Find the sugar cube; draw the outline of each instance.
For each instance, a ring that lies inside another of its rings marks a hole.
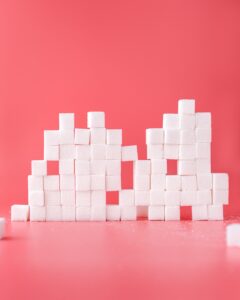
[[[180,206],[165,206],[165,220],[168,221],[180,220]]]
[[[79,206],[90,206],[91,204],[91,192],[89,191],[77,191],[76,194],[76,204],[77,208]]]
[[[195,129],[196,125],[196,119],[194,114],[192,115],[189,114],[189,115],[186,114],[184,115],[185,114],[179,116],[180,129],[184,129],[188,130]]]
[[[55,146],[49,145],[51,146],[44,146],[44,160],[51,161],[55,161],[59,159],[59,146]]]
[[[177,167],[178,169],[178,174],[181,175],[195,175],[196,173],[196,164],[195,160],[179,160],[178,163]]]
[[[138,159],[138,155],[137,146],[135,145],[131,146],[123,146],[122,149],[122,161],[134,161]]]
[[[105,175],[106,173],[106,161],[104,160],[92,160],[90,163],[90,171],[92,175]]]
[[[76,191],[89,191],[91,188],[91,179],[90,175],[77,175],[76,178]]]
[[[163,191],[165,189],[166,185],[166,175],[164,174],[155,174],[151,175],[151,189],[154,190],[158,190]]]
[[[90,160],[90,145],[77,145],[76,148],[76,159],[79,160]]]
[[[105,175],[91,175],[91,190],[105,190],[106,186],[105,177]]]
[[[148,220],[164,220],[165,211],[164,206],[154,206],[150,205],[148,208]]]
[[[211,128],[211,113],[207,112],[208,113],[201,112],[203,113],[196,113],[196,126],[199,128]]]
[[[106,163],[106,172],[107,176],[114,175],[121,175],[121,161],[119,160],[107,160]]]
[[[60,146],[61,145],[73,145],[74,143],[74,138],[75,138],[74,134],[74,130],[72,129],[68,130],[61,130],[59,133]]]
[[[107,221],[119,221],[120,219],[121,213],[120,206],[118,205],[107,205],[106,208],[106,217]]]
[[[211,144],[209,143],[196,143],[196,158],[205,158],[210,159],[211,155]]]
[[[223,220],[223,205],[209,205],[208,208],[208,220]]]
[[[90,140],[91,144],[105,144],[106,142],[106,129],[104,128],[91,128],[90,131]]]
[[[79,221],[90,221],[91,211],[91,207],[89,206],[80,206],[76,208],[76,220]]]
[[[180,130],[176,129],[167,129],[169,130],[165,130],[164,135],[164,143],[170,145],[178,145],[180,142]]]
[[[121,176],[119,175],[114,175],[110,176],[106,176],[106,190],[109,191],[117,191],[121,190]]]
[[[60,155],[60,160],[68,159],[72,159],[72,160],[76,158],[76,150],[75,145],[60,145],[60,152],[59,157]]]
[[[229,202],[229,194],[228,190],[213,190],[213,204],[228,204]]]
[[[166,178],[166,190],[169,191],[179,191],[181,188],[181,177],[177,175],[167,175]]]
[[[33,160],[31,163],[32,175],[37,176],[43,176],[47,174],[47,161],[43,160]]]
[[[147,159],[162,159],[163,157],[163,152],[164,146],[162,145],[153,145],[149,144],[148,146],[147,144]]]
[[[106,145],[106,159],[111,160],[121,160],[122,156],[122,152],[121,147],[120,145]]]
[[[28,194],[28,201],[29,205],[36,206],[43,206],[44,204],[44,192],[42,191],[29,191]]]
[[[90,146],[91,152],[91,159],[94,160],[105,160],[106,158],[106,146],[102,144],[93,144]]]
[[[134,189],[139,191],[143,191],[151,189],[150,188],[150,176],[148,175],[134,175]]]
[[[151,174],[166,174],[167,172],[167,160],[165,159],[159,159],[157,160],[151,160]]]
[[[135,191],[135,205],[148,206],[150,203],[150,196],[149,191]]]
[[[106,205],[98,206],[94,206],[96,205],[92,206],[91,207],[91,221],[106,221]]]
[[[60,144],[60,132],[57,130],[44,130],[44,144],[45,146],[58,145]]]
[[[122,129],[107,129],[107,144],[110,145],[121,145],[122,143]]]
[[[72,159],[61,159],[59,162],[59,174],[63,175],[67,175],[74,174],[74,160]]]
[[[180,205],[181,198],[181,194],[180,191],[167,191],[165,192],[165,196],[164,201],[165,199],[165,205],[168,206],[173,206]]]
[[[46,219],[46,207],[44,206],[30,206],[30,221],[45,221]]]
[[[63,191],[62,189],[61,194],[61,205],[66,206],[75,206],[76,203],[75,198],[75,191],[71,190],[67,191]]]
[[[179,159],[187,160],[191,159],[189,160],[194,160],[196,158],[196,154],[195,145],[180,145],[179,150]]]
[[[88,112],[87,115],[87,124],[88,128],[100,128],[105,127],[105,113],[103,112]]]
[[[29,175],[28,178],[28,190],[31,191],[42,191],[43,189],[43,176],[37,176]]]
[[[75,176],[73,175],[60,175],[60,189],[63,190],[74,190],[75,186]]]
[[[146,129],[146,144],[150,145],[163,144],[164,142],[164,132],[163,128],[150,128]]]
[[[137,214],[137,218],[146,218],[147,220],[148,216],[148,206],[144,205],[140,205],[136,207]]]
[[[5,218],[2,218],[1,216],[0,221],[0,239],[2,239],[5,235]]]
[[[200,190],[202,191],[197,191],[197,204],[199,205],[212,204],[212,191],[210,190]]]
[[[196,142],[199,143],[210,143],[211,141],[211,128],[196,128],[195,132],[196,136]]]
[[[197,174],[197,184],[198,190],[211,190],[212,188],[212,174],[210,173],[199,173],[201,174]]]
[[[59,205],[55,205],[57,206],[46,206],[46,221],[61,221],[62,217],[62,213],[61,206]]]
[[[91,194],[91,205],[94,206],[102,206],[106,205],[106,192],[104,191],[92,191]]]
[[[181,200],[181,206],[192,206],[197,204],[197,192],[195,191],[181,191],[181,196],[180,194]]]
[[[213,189],[216,190],[228,190],[229,188],[229,181],[228,174],[226,173],[214,173],[212,174],[213,178]]]
[[[182,190],[185,191],[196,191],[197,189],[197,177],[195,176],[181,176],[181,180]]]
[[[29,217],[29,206],[27,205],[12,205],[11,208],[11,221],[28,221]]]
[[[90,162],[87,160],[75,160],[75,174],[78,175],[89,175],[90,173]]]
[[[180,99],[178,102],[178,113],[182,115],[183,114],[194,114],[195,112],[195,100],[193,99]]]
[[[150,175],[151,169],[151,161],[149,160],[136,160],[134,163],[134,174],[139,175]]]
[[[122,206],[134,206],[135,201],[135,197],[134,190],[130,189],[123,189],[119,191],[119,205]]]
[[[211,163],[210,159],[207,159],[203,158],[201,159],[197,159],[196,162],[196,168],[197,174],[204,173],[210,173],[211,171]]]
[[[88,129],[83,129],[77,128],[76,127],[75,132],[74,144],[83,145],[88,145],[90,142],[90,130]]]
[[[207,205],[199,205],[195,206],[192,206],[192,220],[197,220],[195,221],[202,220],[207,220],[208,218],[208,209]]]
[[[59,116],[59,129],[61,130],[65,130],[74,129],[74,113],[60,113]]]
[[[59,184],[59,175],[48,175],[43,177],[44,181],[44,190],[47,191],[52,191],[59,190],[60,185]]]
[[[195,134],[195,130],[180,130],[180,144],[183,145],[190,145],[195,144],[195,139],[196,141]]]
[[[179,129],[179,118],[178,114],[163,114],[163,128],[166,129]]]
[[[61,203],[61,198],[60,191],[45,191],[44,195],[45,199],[45,202],[46,206],[53,206],[60,205]]]
[[[121,220],[124,221],[132,221],[136,220],[137,216],[136,206],[122,206],[121,209]]]
[[[157,206],[161,205],[161,206],[165,204],[165,191],[155,190],[150,190],[150,205],[155,206]]]
[[[240,224],[229,224],[231,225],[227,225],[226,232],[226,241],[228,246],[233,246],[240,247]]]
[[[166,159],[178,159],[179,157],[179,145],[164,145],[164,152],[163,157]]]
[[[75,206],[62,206],[61,209],[62,221],[75,221],[76,219],[76,210]]]

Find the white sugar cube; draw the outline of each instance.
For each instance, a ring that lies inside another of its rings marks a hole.
[[[208,208],[208,220],[223,220],[223,205],[209,205]]]
[[[212,188],[212,174],[210,173],[199,173],[201,174],[197,174],[197,184],[198,190],[211,190]]]
[[[80,206],[76,208],[76,220],[79,221],[90,221],[91,211],[91,207],[89,206]]]
[[[109,191],[117,191],[121,190],[121,175],[113,175],[111,176],[106,176],[106,190]]]
[[[31,167],[32,175],[39,176],[43,176],[47,174],[47,161],[43,160],[33,160],[31,163]]]
[[[61,191],[61,205],[66,206],[75,206],[76,204],[76,199],[75,201],[76,194],[75,196],[75,191],[71,190],[72,191],[68,190],[70,191]]]
[[[63,159],[59,160],[59,174],[63,175],[67,175],[74,174],[74,160],[72,159]]]
[[[74,144],[74,130],[72,129],[68,130],[63,130],[59,131],[59,135],[60,145],[67,145],[71,144],[70,145]]]
[[[157,205],[157,206],[160,205],[164,205],[165,203],[165,191],[155,190],[150,190],[150,205],[154,206]]]
[[[91,175],[91,190],[105,190],[106,188],[105,175]]]
[[[211,128],[211,113],[207,112],[208,113],[203,112],[201,113],[196,113],[196,126],[199,128]]]
[[[89,191],[77,191],[76,194],[76,204],[77,208],[79,206],[90,206],[91,204],[91,192]]]
[[[182,115],[183,114],[194,114],[195,112],[195,100],[193,99],[181,99],[179,100],[178,101],[178,113]]]
[[[76,178],[76,191],[90,191],[91,187],[91,179],[90,175],[77,175]]]
[[[135,145],[131,146],[123,146],[122,149],[122,161],[134,161],[138,159],[138,155],[137,146]]]
[[[44,145],[46,146],[55,145],[59,145],[60,143],[60,132],[57,130],[44,130]]]
[[[106,173],[106,161],[104,160],[92,160],[90,163],[90,173],[93,175],[105,175]]]
[[[65,130],[74,129],[74,113],[60,113],[59,116],[59,129],[61,130]]]
[[[229,178],[227,173],[214,173],[212,174],[213,178],[213,189],[216,190],[228,190],[229,188]]]
[[[73,206],[62,206],[61,211],[62,209],[61,213],[62,217],[62,221],[75,221],[76,219],[76,208]]]
[[[229,194],[228,190],[213,190],[213,204],[229,204]]]
[[[165,159],[159,159],[157,160],[151,160],[151,174],[166,174],[167,172],[167,160]]]
[[[28,178],[28,190],[31,191],[42,191],[43,189],[43,176],[37,176],[29,175]]]
[[[45,221],[46,219],[46,207],[44,206],[30,206],[30,221]]]
[[[68,159],[72,159],[72,160],[76,158],[76,149],[75,145],[60,145],[60,155],[59,153],[60,160]]]
[[[75,160],[75,174],[78,175],[89,175],[90,173],[90,162],[87,160]]]
[[[16,204],[11,206],[11,221],[28,221],[29,217],[29,206],[27,205],[16,205]]]
[[[88,112],[87,115],[87,127],[90,128],[98,128],[105,127],[105,113],[103,112]]]
[[[148,206],[150,203],[150,195],[149,191],[135,191],[135,205],[146,206]]]
[[[121,175],[121,161],[119,160],[107,160],[106,163],[106,172],[107,176],[114,175]]]
[[[199,143],[210,143],[212,138],[211,135],[211,128],[196,128],[195,132],[196,136],[196,142]]]
[[[189,130],[194,129],[195,129],[196,125],[196,119],[194,114],[192,115],[188,114],[190,115],[185,114],[187,115],[180,115],[179,118],[180,128],[183,129]]]
[[[88,145],[90,142],[90,130],[88,129],[83,129],[77,128],[76,127],[75,132],[74,144],[83,145]]]
[[[51,146],[44,146],[44,160],[51,161],[55,161],[59,160],[59,146],[53,146],[49,145]]]
[[[202,220],[208,220],[208,209],[207,205],[198,205],[196,206],[192,206],[192,220],[197,220],[195,221]]]
[[[44,190],[47,191],[52,191],[59,190],[60,185],[59,180],[59,175],[46,175],[48,176],[44,176]]]
[[[197,177],[195,176],[181,176],[181,182],[182,190],[185,191],[196,191],[197,189]]]
[[[1,216],[0,221],[0,239],[4,238],[5,234],[5,218],[2,218]]]
[[[178,159],[179,157],[179,145],[164,145],[164,152],[163,157],[166,159]]]
[[[165,206],[165,220],[167,221],[171,221],[180,220],[180,206]]]
[[[76,159],[79,160],[90,160],[90,146],[88,145],[77,145],[76,148]]]
[[[106,192],[104,191],[92,191],[91,194],[91,205],[94,206],[102,206],[106,205]]]
[[[226,232],[226,241],[228,246],[233,246],[240,247],[240,224],[229,224],[231,225],[227,225]]]
[[[29,191],[28,194],[28,201],[29,205],[36,206],[43,206],[44,204],[44,192],[42,191]]]
[[[178,163],[177,167],[178,169],[178,174],[181,175],[195,175],[196,173],[197,167],[196,169],[196,164],[195,160],[179,160]]]
[[[164,220],[165,216],[165,211],[164,206],[154,206],[150,205],[148,208],[148,220]]]
[[[136,160],[134,163],[134,174],[139,175],[150,175],[151,171],[151,161],[149,160]]]
[[[146,129],[146,144],[150,145],[163,144],[164,142],[164,132],[163,128],[150,128]]]
[[[162,159],[163,157],[163,149],[164,149],[163,145],[153,145],[149,144],[148,146],[147,144],[147,159]]]
[[[107,221],[119,221],[120,219],[121,213],[120,206],[118,205],[107,205],[106,208],[106,217]]]
[[[212,191],[210,190],[200,190],[202,191],[197,191],[197,204],[200,205],[205,205],[209,204],[208,205],[212,204]]]
[[[136,220],[137,216],[136,206],[122,206],[121,209],[121,220],[124,221],[132,221]]]
[[[104,206],[92,206],[91,209],[91,221],[106,221],[106,205],[102,205]]]
[[[75,176],[73,175],[60,175],[60,189],[63,190],[74,190],[75,186]]]
[[[211,171],[211,163],[210,159],[206,159],[202,158],[204,159],[197,159],[196,162],[196,168],[197,174],[204,173],[210,173]]]
[[[180,205],[181,198],[181,194],[180,191],[166,191],[165,194],[165,205],[169,206],[173,206]]]
[[[148,216],[148,206],[144,205],[140,205],[136,207],[137,211],[137,218],[146,218],[147,220]]]
[[[189,160],[194,160],[196,157],[195,145],[180,145],[179,150],[179,159],[187,160],[191,159]]]
[[[211,144],[209,143],[197,143],[195,147],[196,147],[196,158],[206,158],[210,159],[211,155]]]
[[[55,205],[57,206],[47,206],[46,209],[46,221],[61,221],[62,219],[62,210],[60,205]]]
[[[94,160],[102,160],[106,159],[106,146],[102,144],[93,144],[90,146],[91,152],[91,159]]]
[[[169,191],[180,191],[181,189],[181,177],[177,175],[167,175],[166,178],[166,190]]]
[[[190,145],[195,144],[195,139],[196,141],[195,134],[195,130],[180,130],[180,144],[183,145]]]
[[[164,174],[155,174],[151,175],[151,189],[154,190],[158,190],[163,191],[165,189],[166,185],[166,175]]]
[[[176,129],[167,129],[169,130],[165,130],[164,135],[164,143],[170,145],[176,145],[180,144],[180,130]]]
[[[90,131],[90,143],[93,144],[105,144],[106,142],[106,129],[104,128],[91,128]]]
[[[180,197],[181,195],[181,206],[192,206],[197,204],[197,192],[195,191],[182,191]]]
[[[44,195],[45,199],[45,205],[48,206],[52,206],[61,205],[61,196],[60,191],[45,191]]]
[[[163,114],[163,128],[166,129],[179,129],[179,118],[178,114]]]
[[[121,160],[122,158],[122,150],[120,145],[106,145],[106,159],[109,160]]]
[[[139,191],[143,191],[151,189],[150,188],[150,176],[148,175],[134,175],[134,189]]]
[[[135,197],[134,190],[130,189],[124,189],[119,191],[119,205],[122,206],[133,206],[135,202]]]
[[[121,145],[122,143],[122,129],[107,129],[107,144],[110,145]]]

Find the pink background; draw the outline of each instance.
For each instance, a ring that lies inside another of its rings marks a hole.
[[[211,111],[213,120],[212,169],[216,172],[228,172],[230,176],[230,205],[225,210],[225,216],[239,215],[240,211],[239,197],[240,149],[239,129],[240,97],[239,73],[240,67],[240,1],[211,1],[207,0],[195,1],[150,1],[109,1],[54,1],[12,0],[0,2],[0,137],[0,212],[6,210],[11,203],[27,203],[27,176],[30,172],[30,160],[43,158],[43,130],[58,128],[58,112],[76,112],[76,126],[86,126],[86,111],[95,110],[105,110],[107,120],[107,127],[117,128],[122,127],[124,131],[124,144],[138,144],[141,159],[145,159],[145,127],[162,127],[162,113],[177,112],[177,99],[184,97],[197,99],[197,111]]]

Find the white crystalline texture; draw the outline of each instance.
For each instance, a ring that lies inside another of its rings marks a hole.
[[[179,126],[179,115],[177,114],[163,114],[163,126],[164,130],[167,129],[177,129],[181,128]]]
[[[122,143],[122,129],[107,129],[107,144],[110,145],[121,145]]]
[[[167,221],[171,221],[180,220],[180,206],[165,206],[165,220]]]
[[[105,113],[103,112],[88,112],[87,115],[87,122],[88,128],[104,128],[105,126]]]
[[[67,130],[72,129],[73,131],[74,127],[74,113],[60,113],[59,116],[59,129],[62,130]]]
[[[133,145],[134,146],[123,146],[122,149],[122,161],[134,161],[138,159],[138,155],[137,146]]]
[[[178,101],[178,113],[182,115],[183,114],[194,114],[195,112],[195,100],[193,99],[181,99],[179,100]]]
[[[90,130],[88,129],[84,129],[76,128],[75,131],[75,135],[74,144],[84,145],[88,145],[90,142]]]
[[[227,246],[236,247],[240,247],[240,224],[229,224],[231,225],[227,225],[226,232],[226,238]]]
[[[162,220],[163,222],[164,218],[165,212],[164,206],[151,206],[151,204],[148,208],[148,220],[155,220],[157,221]]]
[[[106,142],[106,129],[104,128],[91,128],[90,131],[90,140],[91,144],[105,144]]]
[[[164,142],[164,130],[161,128],[148,128],[150,129],[146,129],[146,144],[150,145],[157,144],[163,144]]]
[[[28,221],[29,217],[29,206],[27,205],[12,205],[11,208],[11,221]]]

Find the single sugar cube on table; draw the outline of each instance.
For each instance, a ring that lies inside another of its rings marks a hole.
[[[64,175],[69,175],[74,174],[74,160],[72,159],[61,159],[59,162],[59,174]]]
[[[107,144],[110,145],[121,145],[122,143],[122,129],[107,129]]]
[[[90,162],[87,160],[75,160],[75,174],[78,175],[90,175]]]
[[[70,145],[74,144],[74,137],[75,139],[74,130],[72,129],[68,129],[66,130],[60,130],[59,134],[60,138],[59,136],[60,141],[60,145]]]
[[[164,130],[167,129],[179,129],[179,118],[178,114],[163,114],[163,126]]]
[[[47,206],[51,206],[60,205],[61,203],[61,196],[60,191],[45,191],[44,195],[45,199],[45,205]]]
[[[165,216],[165,210],[164,206],[153,206],[151,204],[148,208],[148,220],[152,220],[152,221],[156,220],[156,221],[160,220],[164,220]]]
[[[46,221],[46,207],[44,206],[30,206],[30,221]]]
[[[195,100],[193,99],[179,99],[178,102],[178,113],[182,115],[183,114],[195,114]]]
[[[65,130],[74,129],[74,113],[60,113],[59,116],[59,129],[61,130]]]
[[[107,176],[116,175],[121,175],[121,161],[119,160],[107,160],[106,163],[106,174]]]
[[[33,160],[31,163],[31,167],[32,175],[37,176],[42,176],[47,175],[47,161],[43,160]]]
[[[119,221],[121,216],[121,212],[120,207],[119,205],[107,205],[106,208],[106,217],[107,221]]]
[[[154,159],[156,160],[151,160],[151,174],[166,174],[167,172],[167,160],[165,159]]]
[[[210,173],[199,173],[201,174],[197,174],[197,186],[198,190],[211,190],[212,188],[212,174]]]
[[[196,157],[196,152],[195,145],[180,145],[179,148],[179,159],[187,160],[191,159],[189,160],[194,160]]]
[[[181,176],[181,186],[183,191],[196,191],[197,189],[197,177],[194,175],[190,176]]]
[[[163,144],[164,142],[164,132],[163,128],[150,128],[146,129],[146,144],[149,145]]]
[[[214,173],[212,174],[213,178],[213,190],[228,190],[229,188],[229,178],[227,173]]]
[[[103,112],[88,112],[87,115],[87,127],[90,128],[104,128],[105,126],[105,113]]]
[[[226,238],[227,246],[233,246],[240,247],[240,224],[229,224],[231,225],[227,225],[226,230]]]
[[[124,221],[135,221],[137,217],[137,211],[136,206],[121,206],[121,220]]]
[[[106,190],[109,191],[120,191],[121,189],[121,175],[113,175],[111,176],[106,176]]]
[[[134,190],[130,189],[123,189],[119,191],[119,205],[122,206],[133,206],[135,202],[135,195]]]
[[[63,190],[74,190],[75,186],[75,176],[73,175],[60,175],[60,189]]]
[[[28,194],[28,201],[29,205],[36,206],[43,206],[45,202],[44,199],[44,192],[42,191],[29,191]]]
[[[88,129],[83,129],[77,128],[76,127],[75,132],[74,144],[81,145],[88,145],[90,142],[90,130]]]
[[[1,217],[0,218],[0,239],[4,238],[5,234],[5,218]]]
[[[55,205],[57,206],[46,206],[46,221],[61,221],[62,219],[62,210],[60,205]]]
[[[106,205],[106,191],[91,191],[91,205],[94,206],[102,206]]]
[[[138,159],[138,155],[137,146],[135,145],[131,146],[122,146],[122,161],[134,161]]]
[[[167,129],[169,130],[165,130],[164,135],[164,143],[170,145],[176,145],[180,144],[180,130],[178,129]]]
[[[91,213],[91,206],[80,206],[76,208],[76,221],[90,221]]]
[[[166,175],[164,174],[153,174],[152,176],[151,174],[151,179],[150,186],[152,190],[158,190],[163,191],[165,189],[166,185]]]
[[[106,129],[104,128],[91,128],[90,131],[90,143],[93,144],[105,144],[106,142]]]
[[[179,145],[164,145],[164,150],[163,155],[164,159],[179,159]]]
[[[218,205],[220,204],[216,205],[215,204],[211,205],[208,205],[208,220],[223,220],[223,205]]]
[[[155,190],[150,190],[150,205],[155,206],[160,206],[165,205],[165,191]]]
[[[44,181],[44,190],[47,191],[52,191],[59,190],[60,186],[59,179],[59,175],[48,175],[43,177]]]
[[[61,205],[66,206],[75,206],[76,204],[76,196],[75,191],[71,190],[72,191],[68,190],[70,191],[61,191]]]
[[[76,159],[79,160],[90,160],[90,156],[91,152],[90,149],[90,145],[77,145],[76,148]]]
[[[149,160],[136,160],[134,163],[134,174],[139,175],[150,175],[151,171],[151,161]]]
[[[106,205],[92,205],[91,208],[91,221],[106,221]]]
[[[77,191],[76,194],[76,205],[77,207],[82,206],[91,206],[91,191]]]
[[[187,129],[185,130],[190,129],[188,130],[192,129],[195,129],[196,125],[196,119],[194,114],[192,115],[188,114],[190,115],[183,115],[185,114],[179,116],[180,129]]]
[[[201,113],[196,113],[196,127],[199,128],[211,128],[211,113],[207,112],[203,112]]]
[[[149,191],[135,191],[135,205],[144,206],[148,206],[150,203],[150,196]]]
[[[180,191],[181,189],[181,177],[177,175],[166,175],[166,190],[169,191]]]
[[[59,147],[58,145],[54,146],[56,145],[52,145],[48,146],[44,146],[44,160],[51,161],[55,161],[59,160]]]
[[[154,159],[162,159],[163,157],[163,152],[164,146],[162,145],[149,145],[151,144],[147,145],[147,159],[151,160]]]
[[[208,220],[208,209],[207,205],[195,205],[197,206],[192,206],[192,220],[197,221],[204,220]]]
[[[76,158],[76,146],[74,145],[60,145],[60,152],[59,154],[60,160],[68,159],[72,159],[72,160]]]
[[[106,145],[106,159],[109,160],[121,160],[122,158],[122,149],[121,145]]]
[[[58,145],[60,144],[60,132],[57,130],[44,130],[44,144],[45,146]]]
[[[76,219],[76,210],[75,206],[63,206],[62,205],[61,210],[62,221],[75,221]]]
[[[168,206],[176,206],[180,205],[181,201],[181,192],[179,191],[165,191],[165,199],[164,197],[165,205]]]
[[[167,221],[171,221],[180,220],[180,206],[165,206],[165,220]]]
[[[18,205],[16,204],[11,206],[11,221],[28,221],[29,217],[29,206],[27,205]]]

